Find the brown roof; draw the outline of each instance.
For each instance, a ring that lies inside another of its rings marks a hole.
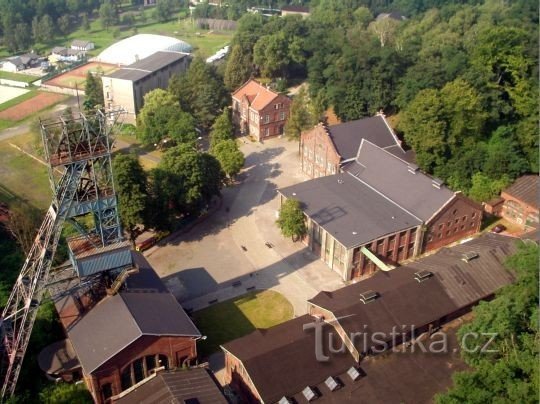
[[[458,341],[455,334],[456,328],[444,329],[448,349],[443,353],[423,353],[417,346],[413,352],[412,346],[405,351],[396,353],[389,351],[376,356],[368,357],[361,362],[360,372],[362,376],[354,382],[346,372],[338,376],[343,386],[332,393],[324,383],[315,386],[322,394],[315,402],[320,403],[350,404],[399,403],[407,403],[422,404],[433,403],[433,397],[436,393],[443,392],[452,385],[452,373],[468,369],[460,357]],[[298,404],[303,404],[308,402],[300,392],[293,397]],[[428,341],[424,346],[430,346]]]
[[[264,108],[278,96],[279,94],[269,89],[263,85],[252,79],[243,85],[232,94],[232,97],[240,101],[242,101],[244,97],[246,97],[251,107],[256,110],[260,110]]]
[[[79,368],[81,367],[72,345],[68,338],[63,340],[58,341],[45,347],[39,354],[38,359],[38,363],[42,371],[43,371],[51,375],[60,375],[65,372]]]
[[[333,354],[331,360],[327,362],[318,362],[315,356],[315,334],[313,330],[304,331],[303,325],[313,323],[314,319],[308,315],[304,315],[266,330],[257,330],[248,335],[225,344],[223,348],[241,360],[263,401],[269,403],[276,402],[284,396],[291,396],[309,386],[323,382],[330,376],[336,376],[346,371],[356,363],[348,351],[341,354]],[[323,327],[323,341],[327,347],[331,327]]]
[[[211,404],[226,404],[227,401],[222,394],[211,374],[205,368],[194,368],[194,369],[175,371],[161,372],[155,377],[147,381],[115,402],[118,403],[159,404],[163,403],[178,404],[188,403]]]
[[[538,200],[539,187],[540,181],[540,177],[536,175],[527,175],[519,178],[508,188],[505,190],[503,192],[525,203],[538,209],[539,205]]]

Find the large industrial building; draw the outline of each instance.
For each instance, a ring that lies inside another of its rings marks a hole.
[[[137,61],[114,72],[102,77],[104,99],[106,112],[119,107],[123,109],[126,113],[124,122],[136,125],[136,115],[143,106],[144,100],[144,95],[157,88],[166,89],[170,79],[173,75],[185,71],[188,67],[191,59],[189,55],[175,51],[168,50],[166,51],[158,51],[143,59]]]

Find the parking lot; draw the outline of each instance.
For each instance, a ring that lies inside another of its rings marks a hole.
[[[238,178],[240,184],[223,190],[223,202],[219,210],[188,233],[169,240],[167,244],[150,252],[148,258],[170,289],[186,308],[197,310],[217,300],[221,301],[244,293],[251,288],[275,290],[285,295],[293,305],[296,316],[305,313],[307,300],[321,290],[333,290],[344,285],[339,277],[299,242],[295,243],[281,236],[275,222],[279,204],[276,189],[306,180],[299,168],[298,143],[280,139],[272,139],[263,144],[246,141],[241,145],[246,158],[245,168]]]

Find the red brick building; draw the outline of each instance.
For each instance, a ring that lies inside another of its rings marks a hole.
[[[116,294],[99,298],[95,296],[95,290],[74,292],[55,300],[55,304],[68,338],[68,345],[76,356],[69,361],[70,369],[78,369],[73,363],[74,358],[78,362],[81,375],[96,403],[103,403],[152,376],[157,368],[172,369],[188,365],[197,357],[196,342],[201,334],[174,297],[165,287],[157,275],[142,255],[133,252],[133,257],[139,272],[129,277],[120,291]],[[50,350],[49,355],[53,358],[61,356]],[[56,375],[66,373],[55,367]],[[40,361],[46,363],[46,358]]]
[[[520,226],[525,229],[537,228],[539,223],[539,203],[538,199],[540,186],[540,177],[536,175],[527,175],[519,178],[507,189],[501,192],[501,198],[504,200],[501,212],[502,217]]]
[[[308,234],[304,241],[316,255],[320,256],[323,261],[346,281],[372,274],[378,268],[385,269],[427,251],[435,249],[472,235],[479,231],[482,217],[482,208],[458,192],[454,192],[443,185],[442,181],[422,173],[417,166],[403,160],[363,138],[355,159],[342,167],[343,173],[317,178],[279,190],[283,198],[293,198],[301,201],[307,221]]]
[[[242,134],[253,136],[256,140],[261,141],[268,138],[284,134],[284,126],[289,116],[290,104],[291,100],[286,96],[273,91],[252,79],[243,85],[232,94],[232,101],[233,121],[240,130]]]
[[[338,173],[342,165],[355,159],[362,140],[365,139],[399,157],[406,160],[410,160],[411,156],[401,148],[401,143],[381,113],[376,116],[330,126],[320,123],[312,129],[303,133],[300,142],[300,150],[302,158],[302,171],[311,178],[315,178]]]

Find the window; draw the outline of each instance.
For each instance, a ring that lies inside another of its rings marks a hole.
[[[440,229],[438,230],[442,230],[444,227],[444,223],[441,224],[440,223],[438,228]]]
[[[452,211],[452,215],[456,215],[457,211],[457,209],[455,209]]]
[[[103,400],[105,401],[113,395],[112,390],[112,385],[111,383],[107,383],[103,385],[100,388]]]
[[[459,218],[455,219],[455,223],[456,225],[459,221]]]
[[[465,225],[461,225],[460,229],[463,231],[465,229]]]
[[[465,216],[467,215],[463,216],[462,220],[464,223],[467,219],[467,216]]]
[[[280,112],[279,117],[280,115],[280,120],[285,120],[285,112]]]
[[[270,132],[269,133],[269,129],[270,128],[266,127],[264,132],[264,136],[269,136]]]
[[[475,218],[476,216],[476,212],[473,212],[471,216],[471,218]]]
[[[471,228],[475,226],[475,222],[471,222],[470,226]]]
[[[433,241],[433,235],[429,234],[431,235],[428,235],[427,240],[429,242]]]
[[[447,236],[449,236],[451,234],[451,230],[447,230],[446,235]]]
[[[441,239],[442,237],[442,233],[438,233],[438,238]]]
[[[283,134],[284,132],[284,127],[285,126],[281,125],[279,127],[279,134]]]
[[[268,114],[266,114],[264,118],[264,123],[269,123],[270,121],[270,115]]]

